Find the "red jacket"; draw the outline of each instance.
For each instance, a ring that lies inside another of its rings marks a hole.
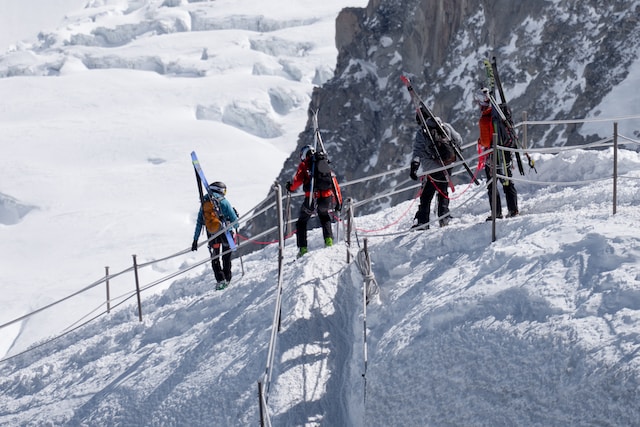
[[[480,119],[479,120],[479,124],[480,136],[478,142],[481,146],[487,149],[491,147],[494,130],[492,118],[492,108],[493,107],[489,106],[482,110]]]

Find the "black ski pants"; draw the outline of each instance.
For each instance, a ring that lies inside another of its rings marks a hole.
[[[329,212],[332,206],[333,197],[319,197],[315,199],[315,209],[309,207],[310,201],[309,197],[305,197],[305,199],[301,206],[299,216],[296,225],[297,248],[308,247],[307,240],[307,225],[312,215],[316,210],[321,225],[324,238],[333,237],[331,218]]]
[[[437,191],[438,217],[444,218],[449,212],[448,185],[444,171],[439,171],[434,173],[427,175],[424,182],[422,192],[420,196],[420,203],[415,217],[417,220],[418,225],[428,223],[430,218],[430,207],[434,196]]]
[[[514,181],[500,178],[499,180],[502,185],[509,213],[518,211],[517,192]],[[512,153],[509,151],[498,151],[497,174],[512,177]],[[487,179],[488,186],[487,187],[490,206],[492,209],[493,193],[493,189],[491,167],[490,159],[487,159],[487,163],[485,163],[485,172]],[[496,209],[495,211],[497,216],[502,216],[502,206],[499,193],[496,198]]]
[[[232,267],[230,246],[225,235],[223,234],[212,240],[209,244],[209,249],[211,256],[212,264],[212,268],[217,282],[221,282],[225,281],[229,283],[232,277]]]

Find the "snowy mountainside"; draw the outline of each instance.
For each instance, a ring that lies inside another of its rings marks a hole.
[[[478,139],[478,109],[474,97],[479,89],[489,83],[481,60],[496,56],[501,79],[515,122],[521,122],[523,112],[527,112],[529,120],[548,120],[621,117],[634,115],[636,119],[620,121],[620,132],[632,138],[638,138],[640,126],[638,97],[633,88],[638,82],[640,27],[637,22],[640,0],[605,3],[595,0],[578,2],[537,0],[524,2],[474,0],[442,2],[438,0],[371,0],[366,8],[350,8],[342,11],[337,21],[339,57],[335,76],[314,93],[313,104],[320,108],[319,121],[339,178],[350,181],[404,166],[408,168],[415,129],[414,108],[400,80],[401,75],[410,76],[416,90],[437,115],[454,126],[468,145]],[[609,121],[565,126],[528,126],[528,145],[534,147],[573,145],[611,136],[613,124]],[[350,196],[360,201],[376,193],[380,186],[394,185],[400,179],[383,182],[367,180],[350,189]],[[295,151],[288,158],[279,176],[279,181],[284,184],[295,170],[297,159]],[[312,141],[312,123],[309,118],[305,132],[300,135],[298,148]],[[476,151],[472,148],[464,154],[470,157]],[[365,208],[375,211],[382,204]]]
[[[640,369],[638,330],[640,323],[640,235],[635,226],[640,218],[640,155],[622,150],[619,158],[620,182],[617,213],[612,215],[610,179],[578,185],[573,182],[608,177],[612,151],[580,151],[536,156],[539,173],[519,185],[522,216],[497,222],[497,240],[491,244],[491,224],[484,221],[489,207],[483,190],[450,202],[454,219],[449,227],[395,234],[408,229],[416,206],[415,198],[368,216],[357,216],[358,248],[366,236],[380,293],[362,314],[362,277],[354,264],[347,266],[344,243],[323,249],[320,230],[310,231],[310,253],[297,261],[292,237],[285,247],[282,317],[268,404],[274,425],[520,425],[525,426],[633,425],[640,416],[637,404]],[[277,248],[273,245],[243,257],[244,276],[237,258],[234,263],[235,282],[223,291],[212,291],[212,273],[177,281],[161,295],[144,298],[142,324],[133,306],[118,308],[113,314],[0,364],[0,424],[18,425],[79,424],[122,425],[245,425],[259,422],[257,382],[264,375],[277,278]],[[549,172],[572,186],[545,184]],[[366,319],[367,359],[365,365],[363,325]]]
[[[5,290],[0,324],[11,321],[74,292],[101,277],[107,265],[114,272],[130,266],[130,254],[138,254],[140,263],[178,252],[191,244],[199,200],[189,153],[196,150],[209,179],[225,181],[229,189],[229,200],[244,215],[267,193],[304,124],[312,89],[332,76],[337,54],[334,42],[336,15],[346,5],[363,5],[365,0],[298,1],[283,8],[279,1],[231,0],[201,1],[139,0],[91,0],[57,14],[65,20],[56,26],[49,25],[0,55],[0,144],[7,155],[0,156],[0,280]],[[49,315],[0,329],[0,354],[17,351],[78,321],[73,307]],[[193,261],[195,254],[148,271],[150,281],[182,263]],[[104,294],[93,293],[75,307],[93,307],[104,302]],[[13,7],[34,5],[28,1],[11,3]]]

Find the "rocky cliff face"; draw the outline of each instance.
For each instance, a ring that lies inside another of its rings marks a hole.
[[[640,1],[620,1],[604,6],[597,0],[583,2],[534,0],[526,2],[513,2],[506,0],[372,0],[367,7],[343,9],[336,22],[336,42],[339,54],[334,78],[315,91],[312,108],[319,108],[319,123],[334,169],[344,182],[408,164],[414,130],[413,109],[407,92],[399,79],[402,74],[410,75],[416,89],[437,114],[454,125],[467,143],[477,140],[477,108],[473,101],[473,93],[487,83],[481,59],[496,55],[505,91],[517,122],[524,110],[532,120],[585,117],[610,89],[624,78],[631,63],[638,55]],[[576,126],[546,134],[545,129],[531,130],[530,139],[536,146],[574,144],[584,141]],[[290,176],[298,160],[296,151],[285,165],[279,179],[284,183]],[[306,130],[300,135],[298,147],[313,142],[312,124],[309,120]],[[351,197],[364,198],[371,194],[366,183],[349,191]]]
[[[517,122],[525,110],[530,120],[537,120],[585,117],[614,86],[624,79],[631,64],[638,55],[640,1],[636,0],[609,2],[604,6],[602,1],[538,0],[515,2],[508,0],[371,0],[367,8],[346,8],[336,19],[336,44],[339,50],[335,77],[314,92],[311,108],[319,108],[320,128],[334,169],[341,181],[349,181],[403,166],[408,166],[415,127],[413,109],[407,92],[400,80],[402,73],[410,77],[416,90],[438,115],[453,125],[469,144],[477,139],[477,109],[472,95],[487,83],[481,60],[496,55],[504,88]],[[550,130],[542,127],[529,130],[529,146],[577,144],[584,141],[578,125]],[[368,181],[349,187],[345,195],[361,201],[385,187],[392,187],[407,179],[408,173],[393,179]],[[283,184],[291,177],[298,162],[297,149],[286,162],[278,179]],[[299,135],[298,148],[313,142],[312,123],[309,119],[306,129]],[[359,213],[374,211],[381,205],[407,199],[405,195],[399,195],[397,200],[381,200],[378,205],[369,203]]]

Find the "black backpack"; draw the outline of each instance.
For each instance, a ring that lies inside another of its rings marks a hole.
[[[501,118],[498,112],[493,107],[492,111],[492,115],[494,130],[498,135],[498,145],[506,147],[515,147],[515,140],[511,132],[507,128],[507,127]],[[500,108],[507,119],[507,121],[511,122],[511,111],[506,104],[501,104]]]
[[[314,156],[314,163],[313,167],[314,173],[314,190],[321,191],[329,190],[333,188],[333,184],[332,173],[327,157],[325,153],[316,153]]]
[[[456,153],[451,140],[444,135],[441,134],[435,121],[431,117],[427,121],[428,128],[431,138],[428,135],[424,135],[427,141],[433,141],[434,147],[445,166],[450,164],[456,161]],[[426,133],[425,129],[422,128],[424,133]]]

